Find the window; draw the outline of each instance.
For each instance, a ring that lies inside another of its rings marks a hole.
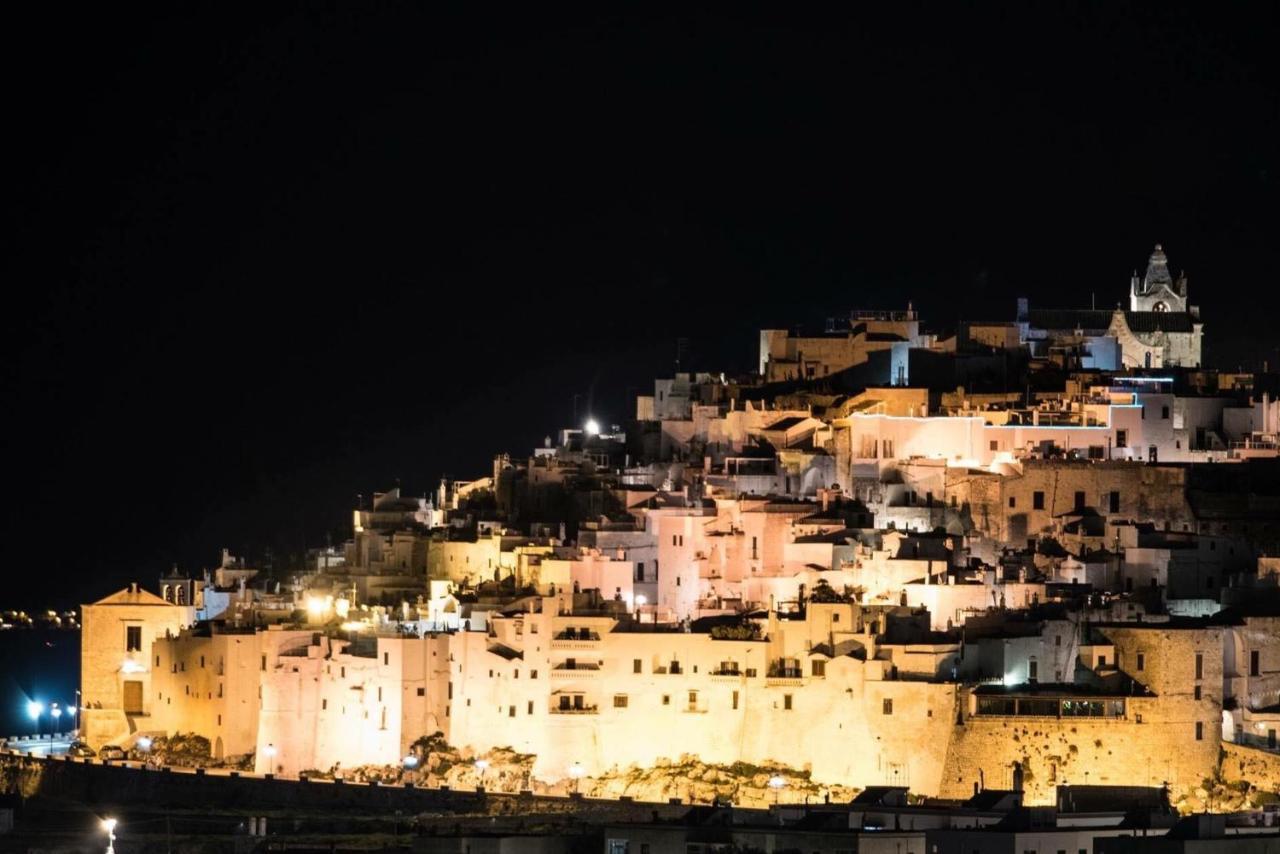
[[[513,704],[508,707],[508,716],[512,718],[516,717],[516,708]],[[385,708],[384,710],[384,716],[385,714]]]
[[[1127,445],[1127,430],[1121,429],[1116,430],[1116,439],[1115,437],[1116,448],[1121,449],[1125,448]]]
[[[628,696],[624,694],[617,694],[613,696],[613,708],[628,708]]]
[[[389,652],[384,651],[383,660],[384,666],[389,665]]]
[[[1030,658],[1028,666],[1028,677],[1030,682],[1034,682],[1038,681],[1038,663],[1034,658]]]
[[[892,439],[885,439],[883,442],[883,456],[886,460],[894,457],[894,444]]]
[[[1161,418],[1167,420],[1170,416],[1170,410],[1168,405],[1163,405],[1161,411]]]
[[[383,699],[382,692],[382,688],[380,685],[377,690],[377,698],[380,703]]]
[[[643,582],[645,577],[644,573],[645,565],[643,561],[641,561],[636,563],[634,578],[634,581]]]
[[[989,450],[994,452],[998,450],[998,440],[990,440],[989,445]]]
[[[1016,508],[1016,497],[1010,495],[1008,502],[1008,506],[1012,509]]]
[[[530,674],[530,679],[537,679],[538,673],[538,669],[531,669]]]
[[[884,698],[882,704],[882,713],[885,715],[893,715],[893,702],[892,698]]]
[[[1044,495],[1044,491],[1033,491],[1033,510],[1045,510]]]
[[[534,709],[534,705],[533,701],[528,701],[527,708],[527,714],[533,714]]]
[[[815,677],[825,677],[825,661],[819,660],[815,660],[811,662],[811,675]]]
[[[205,656],[201,655],[203,656],[200,656],[200,668],[203,669],[205,668]]]
[[[1203,653],[1195,653],[1195,678],[1198,680],[1203,678]]]
[[[1197,721],[1195,724],[1195,738],[1198,742],[1203,740],[1203,722]]]
[[[697,700],[698,698],[697,691],[688,691],[688,704],[687,708],[691,711],[695,711],[697,708]]]
[[[1136,671],[1143,671],[1145,663],[1145,657],[1144,653],[1137,653],[1136,658]]]
[[[1114,513],[1120,513],[1120,491],[1111,491],[1109,494],[1109,512]]]
[[[1260,676],[1260,654],[1259,650],[1252,650],[1250,653],[1250,676]],[[1201,657],[1197,654],[1197,660]],[[1199,673],[1197,673],[1197,678],[1199,678]]]
[[[416,696],[420,697],[425,696],[425,687],[418,687],[416,690]]]
[[[327,699],[322,699],[322,707],[321,705],[322,710],[327,710]]]
[[[745,673],[745,678],[755,678],[757,674],[757,670],[754,668],[746,668]]]
[[[1194,694],[1193,698],[1198,701],[1202,699],[1202,686],[1196,685],[1194,688]]]
[[[793,706],[793,694],[785,694],[783,700],[784,698],[784,710],[792,710]]]
[[[739,707],[739,692],[736,690],[732,692],[732,709],[736,711]]]
[[[670,695],[664,694],[661,701],[662,705],[666,706],[670,705]]]
[[[1074,510],[1083,510],[1086,505],[1086,493],[1083,491],[1076,491],[1074,494]]]
[[[142,630],[141,626],[126,626],[126,652],[142,651]]]
[[[681,578],[680,576],[676,576],[676,586],[681,586]]]

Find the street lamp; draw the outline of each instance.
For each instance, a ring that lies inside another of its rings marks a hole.
[[[777,806],[781,789],[786,786],[786,782],[784,778],[778,775],[774,775],[768,781],[768,786],[774,791],[774,802]]]
[[[417,767],[419,761],[417,755],[409,754],[404,757],[402,761],[404,768],[411,770]]]
[[[585,774],[585,770],[581,764],[575,761],[568,770],[569,776],[574,780],[574,788],[573,790],[576,795],[579,791],[580,780]]]
[[[484,777],[490,763],[484,759],[477,759],[474,764],[478,774],[478,780],[477,787],[479,788],[483,786]]]
[[[57,703],[52,704],[50,713],[54,720],[54,724],[50,734],[50,755],[53,751],[54,736],[58,729],[58,723],[62,714],[62,710]]]
[[[44,709],[43,704],[37,701],[29,701],[27,705],[27,711],[29,715],[35,723],[35,735],[38,739],[39,733],[39,718]]]
[[[114,850],[113,845],[116,837],[114,831],[118,823],[115,818],[107,818],[102,820],[101,827],[107,834],[108,839],[107,854],[114,854]]]

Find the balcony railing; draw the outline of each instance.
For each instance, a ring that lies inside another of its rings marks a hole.
[[[552,707],[549,713],[560,715],[575,715],[598,714],[598,705],[590,705],[581,707]]]

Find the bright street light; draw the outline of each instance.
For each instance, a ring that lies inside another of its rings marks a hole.
[[[136,743],[137,748],[145,752],[149,751],[153,744],[153,740],[149,737],[143,736],[138,739]]]
[[[114,854],[113,844],[116,838],[114,831],[118,823],[115,818],[107,818],[102,820],[101,824],[102,828],[108,835],[108,843],[107,850],[108,854]]]
[[[587,436],[597,436],[600,432],[600,424],[594,419],[588,419],[584,426],[584,430]]]
[[[273,744],[267,744],[263,749],[263,755],[269,757],[273,757],[277,754],[277,750]]]
[[[43,704],[37,701],[30,701],[27,705],[27,711],[29,715],[35,723],[35,736],[39,737],[39,718],[44,709]]]
[[[579,790],[580,780],[585,774],[585,770],[581,764],[575,761],[568,769],[569,776],[574,780],[574,791],[576,794]]]
[[[786,786],[786,782],[784,778],[778,775],[775,775],[768,780],[768,785],[774,792],[774,801],[776,805],[778,802],[780,790]]]
[[[403,759],[403,766],[407,769],[411,769],[416,768],[419,762],[418,757],[415,755],[410,754],[405,756]]]

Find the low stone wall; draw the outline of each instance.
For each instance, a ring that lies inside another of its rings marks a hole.
[[[1260,749],[1227,742],[1222,742],[1221,778],[1228,783],[1247,782],[1258,790],[1273,793],[1280,793],[1280,754],[1276,754]]]

